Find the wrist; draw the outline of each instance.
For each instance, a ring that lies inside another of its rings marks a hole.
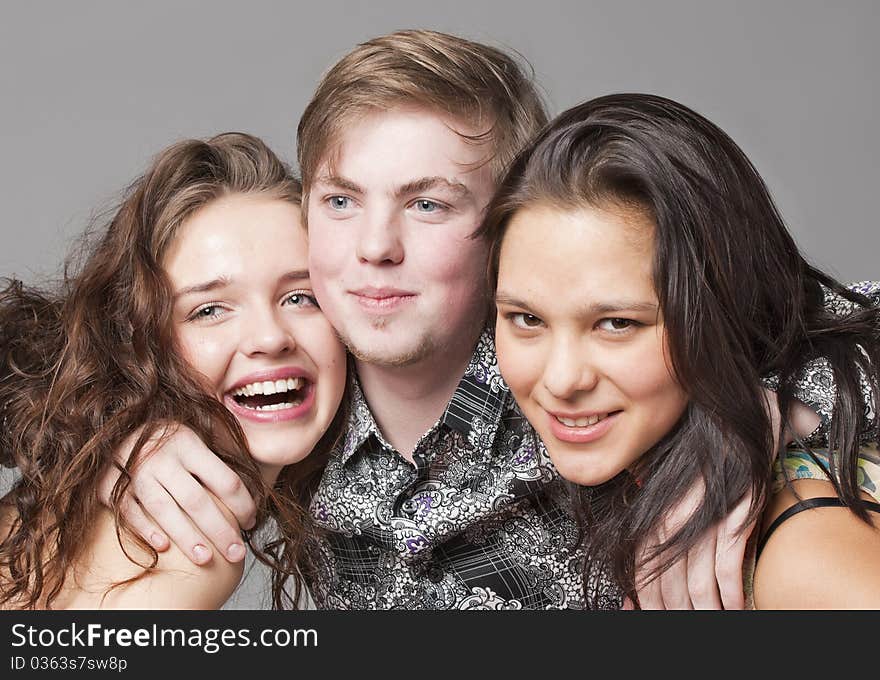
[[[788,413],[788,426],[785,431],[786,444],[790,444],[797,438],[803,440],[809,438],[817,429],[821,424],[821,417],[811,408],[799,400],[794,399]]]

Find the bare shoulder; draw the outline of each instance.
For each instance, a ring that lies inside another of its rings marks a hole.
[[[153,567],[151,554],[136,542],[124,536],[118,537],[115,520],[109,511],[102,510],[93,526],[85,547],[75,566],[68,571],[61,592],[51,604],[53,609],[217,609],[228,599],[240,582],[243,572],[243,562],[232,563],[216,558],[207,566],[196,566],[174,546],[160,555]],[[0,536],[8,533],[14,517],[14,507],[0,499]]]
[[[760,609],[879,609],[880,603],[880,515],[870,513],[873,525],[866,524],[845,507],[818,507],[799,512],[781,523],[767,541],[756,567],[754,579],[755,606]],[[790,489],[784,489],[772,497],[764,516],[763,532],[783,512],[799,501]],[[828,481],[804,479],[793,482],[793,487],[801,498],[836,497],[836,492]]]

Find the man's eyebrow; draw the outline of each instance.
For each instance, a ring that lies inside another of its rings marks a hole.
[[[174,301],[191,294],[208,292],[224,288],[229,286],[233,283],[233,279],[228,276],[221,276],[212,280],[202,283],[192,285],[181,289],[174,294]],[[279,278],[279,282],[285,283],[306,280],[310,278],[309,269],[299,269],[288,271]]]
[[[318,178],[315,183],[316,184],[324,185],[340,189],[354,193],[363,194],[364,190],[354,182],[346,178],[339,176],[324,176]]]
[[[423,177],[409,182],[399,187],[395,192],[395,196],[398,198],[420,193],[440,187],[451,191],[460,197],[467,197],[471,195],[471,191],[465,184],[439,176],[432,176],[428,177]]]

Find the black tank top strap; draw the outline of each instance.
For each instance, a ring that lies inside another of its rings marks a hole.
[[[758,546],[756,554],[756,560],[758,559],[768,539],[781,523],[793,516],[805,510],[822,507],[846,507],[844,503],[837,497],[819,497],[801,500],[787,509],[775,519],[761,539]],[[869,510],[875,512],[880,513],[880,503],[865,501],[864,506]]]

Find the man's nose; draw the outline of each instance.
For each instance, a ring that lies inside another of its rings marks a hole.
[[[373,264],[398,264],[403,261],[404,253],[400,220],[395,216],[384,210],[376,210],[366,214],[358,234],[357,249],[357,256],[360,261]]]

